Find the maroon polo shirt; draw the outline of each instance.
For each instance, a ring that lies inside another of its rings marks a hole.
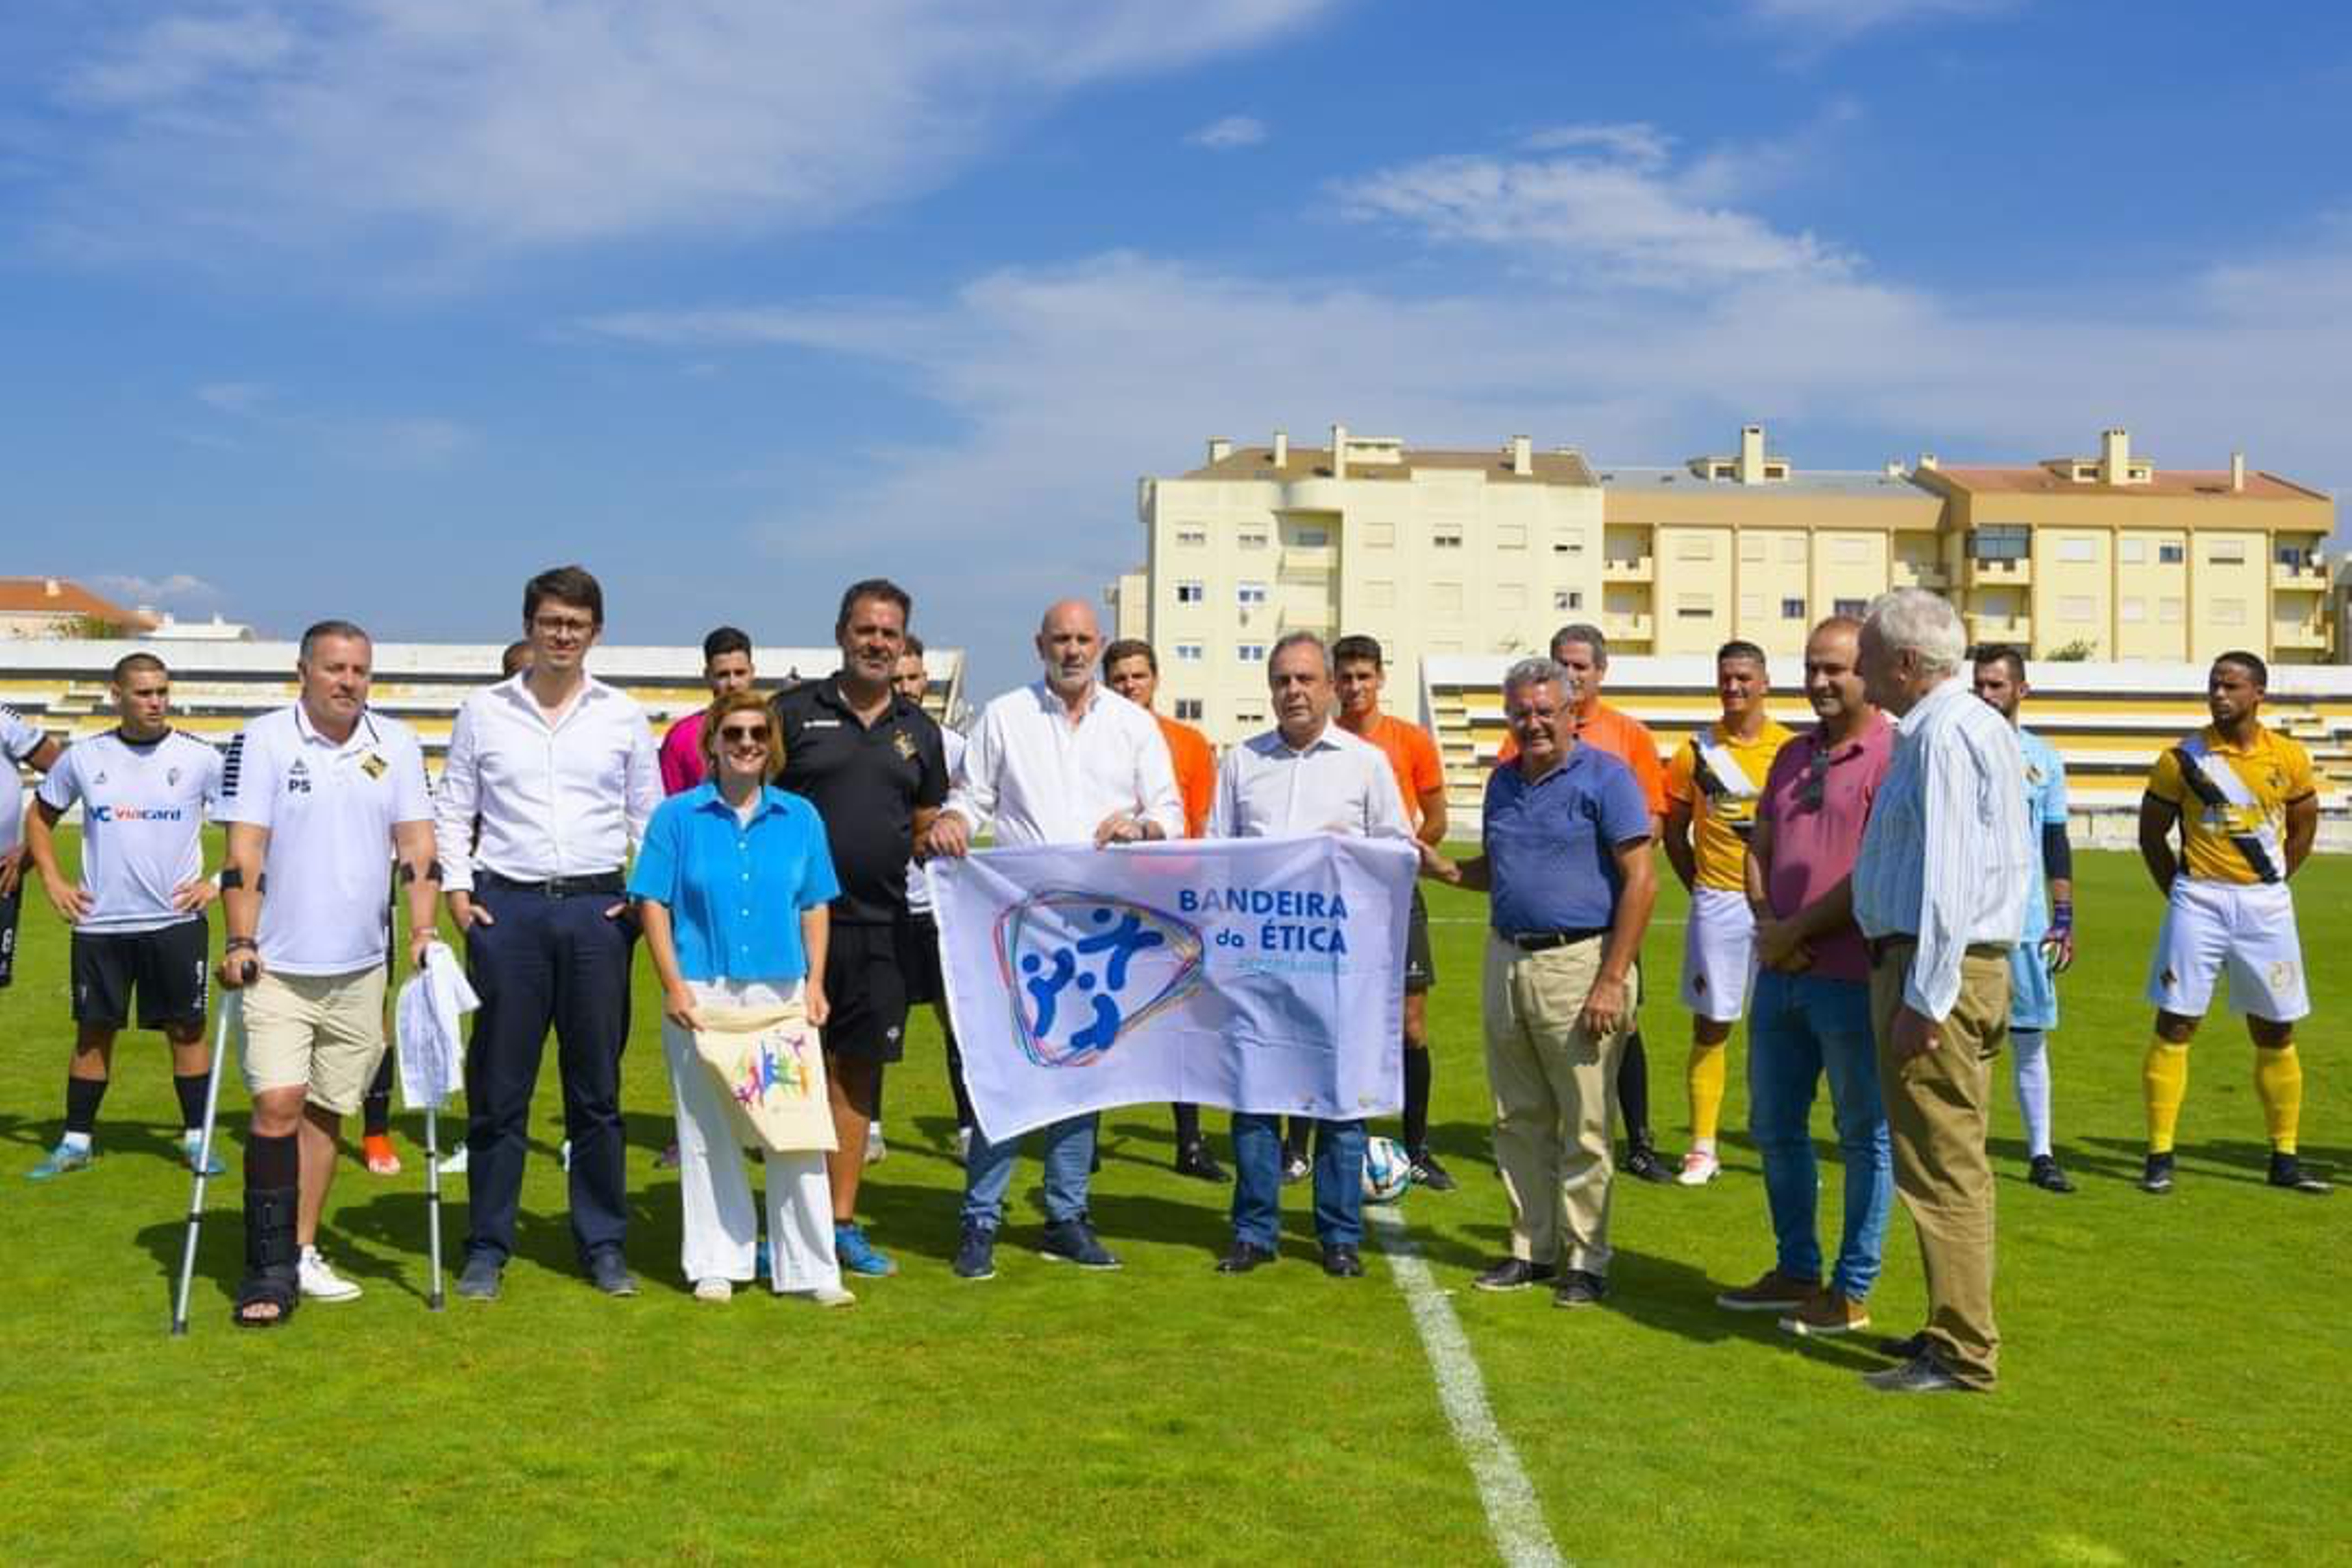
[[[1771,823],[1771,859],[1767,885],[1767,900],[1775,918],[1787,919],[1827,893],[1853,871],[1876,791],[1891,763],[1896,730],[1883,714],[1874,714],[1859,734],[1824,755],[1818,727],[1786,742],[1776,755],[1758,805],[1759,820]],[[1859,929],[1850,921],[1812,944],[1813,961],[1807,973],[1825,978],[1866,982],[1871,973],[1867,951]]]

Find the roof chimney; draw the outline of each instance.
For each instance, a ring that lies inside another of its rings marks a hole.
[[[1737,476],[1739,483],[1746,485],[1760,483],[1764,476],[1765,438],[1763,427],[1758,423],[1743,426],[1741,431]]]
[[[1533,474],[1531,436],[1523,434],[1513,435],[1510,442],[1511,471],[1516,476],[1528,476]]]
[[[1277,430],[1273,434],[1272,463],[1277,469],[1287,465],[1289,445],[1286,431]]]
[[[1886,462],[1885,465],[1885,476],[1889,478],[1901,478],[1904,475],[1904,466],[1900,459],[1894,459]]]
[[[1916,465],[1918,469],[1933,472],[1938,469],[1938,459],[1933,452],[1922,452],[1919,456]]]
[[[2127,479],[2130,455],[2128,432],[2120,426],[2103,430],[2101,440],[2100,478],[2102,483],[2113,486],[2124,484]]]
[[[2245,488],[2246,474],[2245,455],[2241,451],[2232,453],[2231,463],[2231,488],[2233,493],[2242,493]]]
[[[1331,427],[1331,473],[1334,479],[1344,479],[1347,476],[1347,431],[1345,425],[1334,423]]]
[[[1223,437],[1211,437],[1207,444],[1208,463],[1212,465],[1223,462],[1231,456],[1234,446],[1230,439]]]
[[[44,591],[45,597],[53,598],[61,597],[61,585],[59,580],[53,577],[45,579]]]

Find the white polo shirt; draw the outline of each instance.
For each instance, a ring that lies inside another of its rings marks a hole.
[[[1410,837],[1412,831],[1391,769],[1384,752],[1327,720],[1321,734],[1303,748],[1294,749],[1276,728],[1229,747],[1221,761],[1216,789],[1206,829],[1207,836],[1233,838],[1288,837],[1327,832],[1360,837]]]
[[[975,834],[992,822],[998,846],[1090,843],[1101,821],[1117,812],[1158,823],[1167,839],[1181,838],[1185,822],[1169,751],[1157,722],[1149,712],[1097,684],[1081,717],[1074,724],[1062,699],[1042,680],[990,701],[975,727],[944,809],[961,815]]]
[[[454,722],[436,800],[436,835],[446,893],[472,892],[477,866],[515,881],[540,882],[620,872],[664,797],[651,726],[635,698],[592,677],[551,723],[519,674],[467,697]]]
[[[414,731],[398,720],[363,711],[348,739],[339,745],[318,730],[299,703],[254,719],[232,742],[226,763],[218,820],[268,829],[261,917],[257,937],[262,960],[272,970],[296,975],[333,976],[365,970],[383,961],[388,946],[390,876],[395,825],[434,820],[422,753]]]
[[[0,855],[12,852],[21,843],[25,800],[21,768],[44,743],[45,735],[11,708],[0,705]]]
[[[172,729],[153,742],[130,744],[117,730],[79,741],[66,749],[37,790],[37,799],[59,813],[82,804],[81,887],[92,899],[91,914],[74,928],[85,934],[131,934],[160,929],[194,917],[173,907],[173,891],[203,876],[201,835],[206,811],[217,800],[222,757],[211,745]]]

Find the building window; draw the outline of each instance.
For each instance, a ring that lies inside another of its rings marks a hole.
[[[1267,533],[1264,528],[1245,528],[1239,531],[1236,542],[1241,549],[1265,549],[1270,541]]]
[[[1252,727],[1265,724],[1265,714],[1262,708],[1247,706],[1237,706],[1234,711],[1234,717],[1237,725],[1247,727]]]
[[[1579,611],[1583,608],[1582,591],[1575,590],[1560,590],[1554,591],[1552,598],[1553,609],[1559,612]]]
[[[1328,548],[1329,541],[1328,528],[1301,528],[1297,530],[1295,540],[1296,548],[1307,549]]]
[[[2095,619],[2095,600],[2087,596],[2062,596],[2058,602],[2059,620],[2071,622],[2086,622]]]
[[[1393,581],[1383,580],[1368,580],[1364,585],[1364,596],[1367,608],[1392,608],[1395,602],[1395,585]]]
[[[1176,589],[1176,601],[1180,604],[1198,604],[1203,602],[1205,598],[1205,584],[1199,580],[1182,580],[1178,583]]]
[[[1584,549],[1584,541],[1580,533],[1555,538],[1551,547],[1554,553],[1565,555],[1580,555]]]
[[[1463,528],[1458,525],[1441,524],[1434,527],[1431,541],[1434,548],[1443,549],[1462,548],[1464,541]]]
[[[1179,642],[1174,646],[1175,658],[1180,662],[1202,662],[1204,657],[1204,645],[1198,642]]]
[[[2278,565],[2299,570],[2313,565],[2313,551],[2305,548],[2288,545],[2283,545],[2275,547],[2275,559]]]
[[[1782,598],[1781,602],[1781,617],[1785,620],[1803,621],[1806,612],[1806,601],[1801,598]]]
[[[1516,522],[1500,522],[1495,525],[1495,542],[1498,549],[1524,549],[1528,543],[1525,524]]]
[[[2209,547],[2209,562],[2214,564],[2242,564],[2246,558],[2244,540],[2240,539],[2213,540]]]
[[[1866,563],[1871,558],[1871,541],[1864,538],[1853,536],[1835,537],[1832,542],[1832,559],[1837,562],[1848,564]]]
[[[1738,543],[1738,555],[1742,561],[1764,561],[1767,552],[1767,540],[1762,535],[1748,534],[1740,536]]]
[[[2214,624],[2224,626],[2242,626],[2246,622],[2246,601],[2239,598],[2217,597],[2210,601],[2210,612]]]
[[[2119,601],[2118,619],[2125,623],[2144,623],[2147,618],[2146,600],[2137,597],[2126,597]]]
[[[1804,562],[1807,558],[1807,540],[1803,535],[1784,535],[1781,541],[1781,558],[1784,563],[1796,564]]]
[[[1763,596],[1759,594],[1740,594],[1738,601],[1739,615],[1744,621],[1762,616],[1763,612]]]
[[[2158,564],[2181,564],[2185,562],[2185,546],[2179,543],[2160,543],[2158,548]]]
[[[1676,612],[1679,620],[1713,619],[1714,610],[1711,595],[1684,595],[1677,598]]]
[[[2179,624],[2184,621],[2185,601],[2179,597],[2165,597],[2158,600],[2158,618],[2160,622],[2168,624]]]
[[[2093,537],[2085,535],[2063,536],[2059,541],[2057,556],[2059,560],[2066,562],[2095,562],[2097,559],[2096,540]]]
[[[1175,532],[1175,543],[1181,547],[1197,547],[1205,546],[1207,539],[1205,529],[1199,528],[1179,528]]]
[[[1426,603],[1433,615],[1455,618],[1461,616],[1464,610],[1464,586],[1458,581],[1435,581],[1428,584]]]
[[[1385,549],[1393,547],[1395,540],[1393,522],[1374,521],[1365,524],[1363,528],[1364,543],[1370,548]]]
[[[1866,600],[1840,598],[1833,601],[1833,614],[1840,617],[1861,619],[1866,616],[1868,604]]]
[[[1179,721],[1198,722],[1203,718],[1204,705],[1202,699],[1181,697],[1174,700],[1174,716]]]
[[[1265,603],[1267,593],[1266,584],[1261,582],[1244,581],[1236,586],[1236,603],[1244,607],[1260,606]]]
[[[1517,583],[1497,583],[1494,590],[1494,601],[1496,609],[1506,611],[1524,609],[1526,601],[1524,585]]]
[[[1979,528],[1971,531],[1969,540],[1969,554],[1978,561],[2021,560],[2029,557],[2031,542],[2031,529],[2025,525],[1997,525]]]
[[[2137,565],[2146,563],[2146,540],[2127,536],[2117,541],[2117,557],[2119,564]]]
[[[1236,655],[1239,662],[1249,664],[1254,664],[1263,662],[1266,655],[1266,645],[1261,643],[1236,643]]]
[[[1685,533],[1676,538],[1675,559],[1690,560],[1712,560],[1715,557],[1715,540],[1710,535],[1700,533]]]

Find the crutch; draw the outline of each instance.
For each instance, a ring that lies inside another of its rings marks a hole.
[[[427,1184],[428,1249],[430,1270],[427,1304],[429,1311],[439,1312],[444,1309],[441,1224],[439,1199],[439,1155],[437,1145],[437,1104],[429,1097],[425,1112]]]
[[[201,1137],[194,1166],[194,1174],[184,1246],[170,1332],[172,1337],[186,1336],[191,1290],[215,1128],[218,1087],[229,1036],[232,1009],[241,1018],[242,992],[234,992],[223,1003],[207,1081]],[[248,961],[243,971],[247,983],[255,977],[255,967]]]

